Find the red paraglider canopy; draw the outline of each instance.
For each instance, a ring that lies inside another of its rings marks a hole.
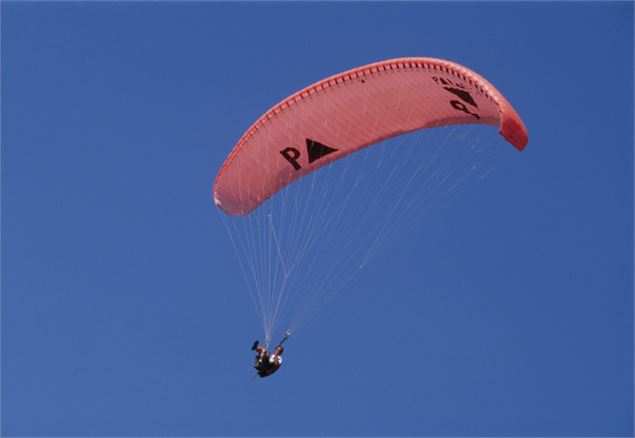
[[[520,151],[529,143],[527,131],[521,119],[502,94],[480,75],[456,63],[432,58],[401,58],[371,64],[341,73],[318,82],[288,97],[268,111],[254,123],[238,142],[224,163],[215,181],[213,192],[215,204],[229,215],[244,215],[249,213],[282,188],[308,173],[354,152],[388,138],[416,130],[456,124],[480,124],[498,126],[502,136]]]

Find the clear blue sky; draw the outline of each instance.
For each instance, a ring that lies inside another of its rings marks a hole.
[[[633,436],[633,2],[442,3],[304,3],[2,2],[2,435],[314,435],[616,435]],[[328,75],[367,63],[402,56],[431,56],[460,62],[487,77],[512,103],[527,123],[531,142],[523,154],[504,148],[496,173],[413,232],[379,264],[364,272],[289,343],[284,368],[270,379],[252,381],[250,344],[261,332],[226,232],[210,197],[214,176],[236,140],[259,115],[288,94]],[[367,364],[387,356],[391,362],[381,366]]]

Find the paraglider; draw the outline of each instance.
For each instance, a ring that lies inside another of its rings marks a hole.
[[[280,323],[287,320],[291,331],[308,321],[329,301],[377,254],[406,230],[416,226],[433,212],[488,174],[495,145],[490,136],[472,135],[467,127],[496,126],[503,138],[521,152],[528,144],[528,134],[522,120],[502,94],[482,76],[459,64],[434,58],[398,58],[366,65],[321,80],[291,95],[267,111],[244,133],[226,159],[216,177],[213,189],[213,198],[239,258],[241,268],[262,324],[267,347]],[[256,370],[261,377],[274,374],[281,366],[282,341],[272,355],[256,341],[253,349],[258,352]]]
[[[528,144],[528,136],[522,120],[500,92],[478,74],[456,63],[432,58],[401,58],[370,64],[329,77],[295,93],[269,110],[252,125],[234,147],[217,175],[212,195],[217,206],[229,215],[246,215],[288,184],[325,165],[385,139],[411,131],[448,125],[477,123],[498,126],[503,137],[520,151]]]
[[[285,351],[282,345],[289,337],[291,333],[287,332],[283,338],[274,349],[270,355],[267,351],[267,347],[260,344],[257,339],[252,346],[252,351],[258,351],[254,365],[258,376],[262,378],[270,376],[278,370],[282,364],[282,353]]]

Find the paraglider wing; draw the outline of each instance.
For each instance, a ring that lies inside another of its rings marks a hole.
[[[318,168],[387,138],[416,130],[455,124],[485,124],[499,127],[501,135],[520,151],[527,145],[528,137],[523,123],[506,99],[486,80],[474,72],[456,63],[430,58],[400,58],[367,65],[336,75],[316,83],[292,95],[271,109],[255,122],[239,141],[224,163],[215,181],[213,192],[215,204],[229,215],[247,215],[282,188]]]

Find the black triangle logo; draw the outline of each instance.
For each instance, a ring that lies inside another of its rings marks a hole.
[[[446,87],[442,87],[446,90],[454,94],[460,98],[465,102],[475,107],[475,108],[479,108],[477,104],[474,100],[470,93],[464,90],[458,88]]]
[[[330,147],[318,142],[307,138],[306,141],[307,151],[309,160],[309,164],[313,163],[314,161],[318,160],[327,155],[337,151],[337,149]]]

